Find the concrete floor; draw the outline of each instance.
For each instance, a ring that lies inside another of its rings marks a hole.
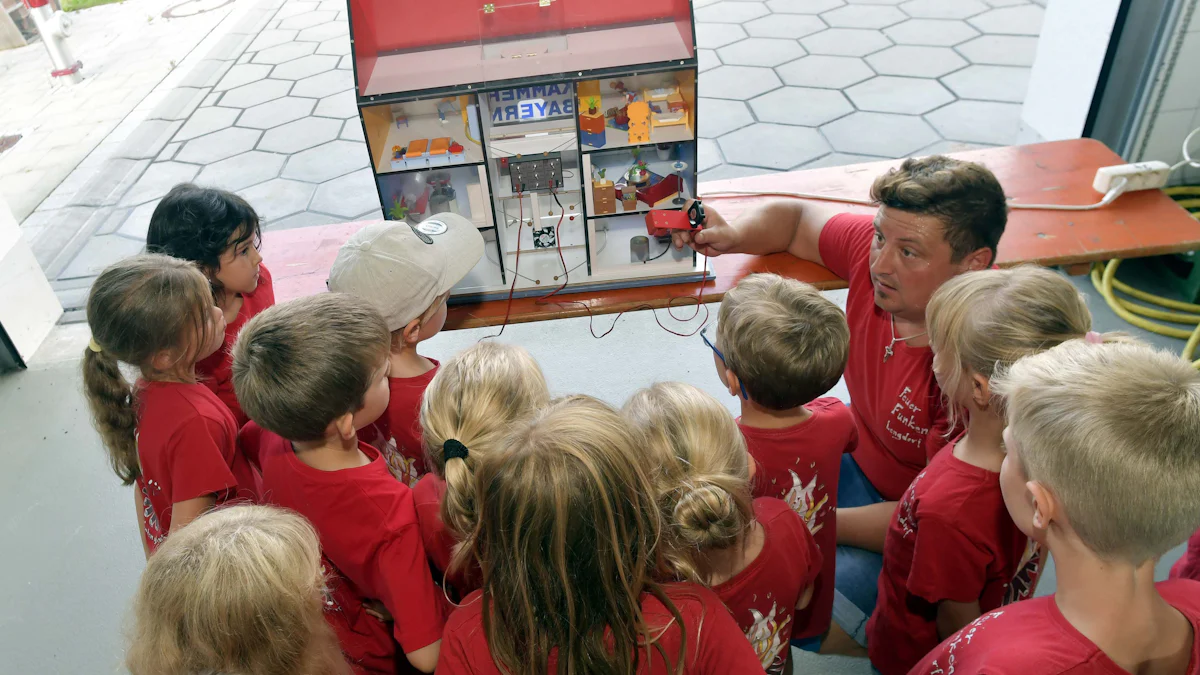
[[[60,326],[36,358],[30,370],[0,377],[0,424],[5,431],[0,450],[0,512],[4,514],[2,535],[8,543],[0,571],[0,648],[10,673],[85,674],[121,672],[122,642],[129,601],[144,563],[129,502],[130,489],[121,487],[110,470],[81,394],[78,358],[87,341],[86,325]],[[718,397],[733,409],[737,402],[721,391],[712,367],[711,354],[699,337],[679,338],[660,331],[648,311],[625,315],[610,336],[596,341],[588,334],[586,318],[508,326],[500,340],[525,346],[540,363],[555,394],[586,392],[619,405],[635,389],[657,381],[674,380],[691,383]],[[441,360],[495,332],[495,328],[446,332],[430,340],[423,352]],[[798,655],[798,672],[871,673],[865,660]],[[1128,330],[1083,281],[1099,330]],[[1040,593],[1053,592],[1055,577],[1051,568],[1041,582]],[[1155,336],[1151,340],[1174,351],[1182,348],[1181,342]],[[1183,548],[1166,556],[1159,567],[1163,574]],[[614,321],[611,315],[595,319],[601,330]],[[844,303],[845,291],[828,293],[837,302]],[[843,383],[831,394],[848,399]],[[718,306],[709,305],[714,318]]]

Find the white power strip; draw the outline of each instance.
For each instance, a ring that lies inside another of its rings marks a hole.
[[[1109,166],[1098,169],[1092,187],[1099,193],[1107,193],[1119,179],[1126,179],[1122,191],[1127,192],[1150,189],[1157,189],[1165,186],[1171,173],[1171,167],[1163,161],[1145,161],[1140,163]]]

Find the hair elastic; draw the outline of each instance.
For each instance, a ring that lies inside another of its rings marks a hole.
[[[455,458],[466,460],[469,454],[467,447],[456,439],[448,439],[443,444],[444,461],[448,461]]]
[[[1095,331],[1088,331],[1084,337],[1087,342],[1091,344],[1102,344],[1103,340],[1102,335]]]
[[[87,346],[89,350],[95,353],[100,353],[103,351],[101,346],[96,342],[94,338],[90,338]]]

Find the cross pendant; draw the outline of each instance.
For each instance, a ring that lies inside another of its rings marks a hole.
[[[892,345],[886,346],[884,351],[883,362],[886,363],[889,358],[893,355],[893,350]]]

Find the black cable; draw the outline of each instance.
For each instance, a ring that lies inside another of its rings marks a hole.
[[[671,243],[667,242],[663,251],[655,256],[644,261],[644,264],[658,259],[664,256],[672,247]]]

